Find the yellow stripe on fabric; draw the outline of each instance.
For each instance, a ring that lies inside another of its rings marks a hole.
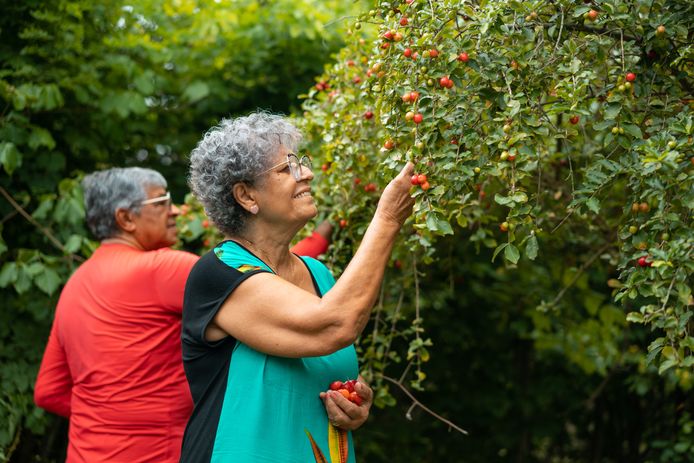
[[[328,423],[328,439],[331,463],[347,463],[348,455],[348,443],[347,432]]]

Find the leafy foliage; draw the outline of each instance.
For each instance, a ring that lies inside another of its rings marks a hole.
[[[465,294],[491,274],[510,275],[507,286],[494,293],[499,307],[483,306],[502,320],[515,319],[519,339],[532,341],[539,363],[558,353],[585,374],[608,379],[623,368],[634,372],[633,390],[643,396],[645,380],[654,367],[668,389],[691,391],[694,361],[692,329],[692,236],[694,110],[691,36],[694,6],[686,1],[505,2],[410,1],[381,3],[353,24],[353,38],[319,80],[325,84],[309,90],[303,107],[305,127],[315,142],[309,149],[323,166],[317,195],[333,208],[333,220],[344,224],[334,244],[331,264],[340,269],[354,251],[375,206],[378,191],[408,159],[427,182],[414,181],[415,212],[395,250],[393,260],[372,325],[361,341],[366,366],[379,386],[377,405],[394,403],[382,379],[390,374],[416,389],[421,389],[436,336],[426,334],[439,318],[456,318],[458,311],[481,310],[474,304],[455,303]],[[451,256],[457,256],[479,269],[466,286],[456,284],[460,268],[446,276],[437,269]],[[429,300],[438,298],[431,284],[442,279],[450,281],[447,314],[432,310]],[[690,447],[673,443],[660,448],[663,454],[686,455]],[[691,418],[677,432],[689,435]],[[482,266],[476,252],[490,259]]]
[[[589,253],[582,262],[586,267],[599,259],[619,272],[615,302],[638,303],[638,309],[629,314],[629,321],[643,323],[665,334],[649,350],[663,372],[670,368],[688,372],[694,364],[690,332],[692,253],[691,217],[694,191],[692,173],[694,123],[691,94],[694,77],[685,62],[691,61],[692,5],[688,2],[600,2],[595,22],[589,18],[590,7],[564,2],[546,4],[530,2],[462,4],[450,1],[430,3],[417,1],[395,5],[385,2],[360,19],[378,28],[377,40],[356,40],[343,50],[338,64],[328,69],[322,80],[332,83],[331,91],[312,89],[304,105],[307,127],[321,140],[320,157],[325,163],[322,194],[333,201],[336,217],[346,218],[353,226],[342,235],[343,243],[360,234],[375,196],[360,186],[367,182],[383,186],[374,166],[384,166],[388,176],[405,160],[415,161],[417,172],[425,173],[432,188],[414,188],[418,202],[409,233],[396,252],[400,261],[432,263],[438,238],[457,231],[481,248],[491,248],[512,267],[523,259],[535,260],[545,243],[559,238]],[[552,310],[561,298],[540,304],[541,311]],[[353,247],[346,245],[337,262],[345,262]],[[656,350],[669,345],[665,353]]]

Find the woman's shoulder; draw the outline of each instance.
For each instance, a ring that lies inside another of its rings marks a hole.
[[[227,240],[220,243],[211,250],[217,260],[222,263],[243,273],[261,270],[271,272],[271,269],[260,259],[243,246],[237,242],[232,240]]]

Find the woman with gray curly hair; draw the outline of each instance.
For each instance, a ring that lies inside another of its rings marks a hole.
[[[182,343],[184,366],[195,405],[184,436],[181,462],[232,461],[236,463],[325,461],[326,454],[335,462],[355,462],[351,432],[365,421],[371,401],[371,390],[357,378],[358,366],[354,343],[368,321],[395,238],[413,206],[409,180],[414,168],[409,162],[384,190],[375,213],[355,256],[336,283],[326,266],[313,258],[301,258],[289,251],[289,244],[300,229],[318,213],[309,186],[313,176],[309,158],[296,154],[302,135],[286,118],[262,112],[223,121],[206,133],[191,154],[190,187],[226,239],[198,261],[187,280],[184,302]]]

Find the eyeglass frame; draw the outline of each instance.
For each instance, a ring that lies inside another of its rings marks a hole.
[[[171,196],[170,192],[167,191],[164,195],[157,197],[144,200],[138,203],[139,206],[142,206],[150,204],[154,204],[162,202],[168,202],[170,206],[172,204],[171,200]]]
[[[289,166],[290,172],[295,180],[297,182],[301,181],[302,175],[303,175],[302,168],[307,168],[312,171],[311,161],[312,162],[311,156],[306,155],[302,155],[300,159],[295,153],[291,152],[287,154],[287,160],[273,166],[263,171],[256,175],[257,177],[273,170],[280,166],[286,164]],[[293,168],[290,160],[292,157],[296,159],[299,167],[298,172]],[[307,160],[309,164],[304,164],[305,160]]]

